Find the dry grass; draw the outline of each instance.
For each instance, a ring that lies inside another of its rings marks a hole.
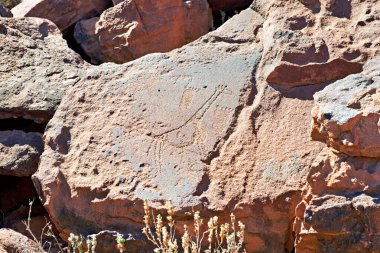
[[[146,199],[144,202],[144,218],[143,216],[144,227],[142,231],[148,240],[155,245],[154,253],[176,253],[180,252],[189,253],[235,253],[246,252],[244,249],[244,235],[245,225],[238,220],[237,227],[234,214],[230,214],[230,222],[219,224],[217,216],[211,217],[205,225],[199,211],[193,212],[193,228],[194,234],[189,233],[190,229],[184,224],[184,234],[180,237],[176,235],[176,229],[174,217],[174,210],[171,202],[167,202],[167,213],[166,218],[159,214],[155,216]],[[67,248],[62,249],[52,230],[51,224],[47,222],[43,230],[39,239],[33,234],[30,228],[30,217],[33,201],[31,201],[28,221],[24,222],[27,230],[30,234],[35,242],[39,244],[42,250],[49,252],[53,243],[59,246],[60,252],[87,253],[95,253],[95,249],[97,244],[95,237],[90,236],[86,238],[80,235],[70,234],[68,240],[69,244]],[[115,239],[117,248],[120,253],[127,252],[129,240],[134,240],[131,236],[126,239],[121,234],[117,234]],[[50,241],[42,238],[44,237],[52,239]],[[205,238],[208,242],[203,243]],[[179,238],[181,242],[178,243]]]
[[[143,232],[147,239],[155,245],[155,253],[175,253],[179,252],[190,253],[231,253],[246,252],[243,248],[245,225],[239,221],[238,224],[238,228],[235,227],[236,223],[234,214],[231,214],[230,219],[230,223],[218,224],[218,218],[216,215],[208,220],[206,228],[199,212],[194,212],[193,216],[194,220],[194,235],[190,235],[188,227],[184,224],[184,233],[181,238],[181,245],[179,246],[176,238],[175,221],[173,217],[174,211],[171,202],[167,202],[167,208],[166,225],[164,225],[163,217],[160,215],[155,216],[152,210],[151,211],[147,201],[144,201],[144,225]],[[207,237],[207,248],[202,248],[202,242],[205,237]]]

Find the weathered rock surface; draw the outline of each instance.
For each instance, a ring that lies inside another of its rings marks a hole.
[[[103,11],[110,6],[110,1],[106,0],[90,0],[92,1],[84,0],[23,0],[22,2],[12,9],[13,16],[18,18],[25,17],[35,17],[44,18],[50,20],[56,24],[62,32],[64,31],[72,25],[82,19],[93,17],[97,16]]]
[[[16,131],[0,131],[0,175],[17,176],[30,176],[36,171],[38,166],[39,158],[43,151],[42,134],[38,133],[27,133],[20,131],[14,130]]]
[[[332,81],[343,78],[350,74],[361,72],[363,63],[379,54],[380,32],[379,26],[380,14],[380,2],[376,0],[370,0],[362,1],[358,0],[348,1],[344,0],[330,1],[320,1],[286,0],[276,1],[258,0],[253,2],[253,6],[265,19],[263,39],[264,46],[263,59],[261,63],[264,73],[264,78],[270,83],[279,85],[286,88]]]
[[[0,229],[0,252],[16,252],[27,253],[31,252],[36,253],[41,253],[45,252],[45,251],[41,249],[39,245],[25,236],[12,230],[8,229]]]
[[[12,14],[7,8],[0,4],[0,17],[10,17],[14,16]]]
[[[360,156],[380,158],[380,60],[374,60],[365,66],[363,72],[359,74],[349,76],[328,86],[322,91],[315,94],[316,105],[313,111],[312,139],[326,142],[328,146],[332,147],[344,153],[354,156]]]
[[[252,3],[252,0],[208,0],[208,2],[213,10],[217,10],[226,11],[235,9],[246,8]]]
[[[298,206],[296,212],[298,216],[295,223],[295,229],[297,233],[296,248],[297,252],[379,252],[380,248],[379,239],[380,225],[379,214],[380,206],[378,202],[378,198],[380,191],[380,159],[353,157],[343,154],[337,154],[327,149],[315,160],[308,178],[308,187],[303,201]]]
[[[75,38],[89,57],[93,63],[111,62],[122,63],[135,59],[150,53],[159,52],[167,52],[173,49],[178,48],[196,39],[205,34],[209,31],[211,17],[211,13],[208,4],[206,0],[193,0],[189,1],[175,0],[156,1],[140,0],[125,0],[113,7],[104,11],[100,17],[96,17],[78,22],[75,28]]]
[[[297,88],[287,92],[275,90],[259,78],[257,84],[255,76],[262,50],[261,31],[263,18],[249,8],[230,20],[219,29],[184,47],[167,54],[153,54],[124,65],[106,64],[88,71],[87,76],[69,90],[54,117],[49,124],[44,137],[46,145],[39,168],[33,178],[47,210],[64,237],[71,232],[83,234],[97,233],[101,230],[110,230],[141,235],[142,199],[150,199],[158,209],[162,206],[160,201],[171,199],[176,208],[179,224],[189,219],[187,212],[193,207],[203,209],[203,214],[219,215],[221,221],[226,220],[232,210],[247,226],[247,252],[291,252],[293,245],[291,225],[295,214],[295,206],[301,201],[301,188],[305,182],[309,165],[322,148],[322,144],[310,142],[309,137],[310,112],[313,105],[312,96],[321,86]]]
[[[379,91],[380,79],[380,68],[379,60],[374,60],[364,66],[364,71],[359,74],[351,75],[330,85],[314,95],[315,105],[313,111],[312,138],[326,142],[328,146],[314,161],[308,177],[308,183],[304,191],[303,200],[297,207],[296,211],[297,217],[294,224],[294,229],[297,235],[296,244],[296,252],[380,252],[379,238],[380,226],[379,214],[380,206],[378,200],[380,192],[380,157],[378,151],[380,143],[379,117],[380,113]]]
[[[0,119],[15,118],[20,118],[31,119],[38,123],[46,122],[51,118],[59,103],[66,89],[78,81],[81,72],[80,68],[85,66],[81,57],[68,48],[66,43],[57,27],[49,21],[36,18],[26,18],[22,19],[8,18],[0,18],[0,72],[1,76],[0,85]]]
[[[159,200],[171,199],[176,206],[190,207],[201,203],[199,196],[207,185],[207,164],[232,129],[241,108],[249,101],[252,90],[252,75],[260,57],[260,47],[251,39],[240,37],[239,31],[243,34],[252,34],[262,23],[260,16],[249,10],[236,20],[240,26],[231,25],[221,33],[213,33],[194,43],[168,54],[154,54],[125,65],[106,64],[88,71],[88,76],[70,90],[48,127],[44,137],[46,145],[39,169],[34,178],[40,189],[47,209],[60,230],[85,233],[90,230],[105,229],[133,229],[130,219],[138,224],[140,220],[139,214],[123,207],[137,205],[141,209],[141,199]],[[76,116],[67,117],[66,113],[72,111],[72,106],[76,107]],[[68,218],[73,214],[85,222],[78,222]],[[235,42],[240,39],[244,40],[240,46],[225,41]],[[109,217],[94,222],[90,217]],[[78,224],[88,224],[80,228]],[[110,211],[110,202],[114,203]]]

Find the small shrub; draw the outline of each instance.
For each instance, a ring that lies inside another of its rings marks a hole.
[[[39,239],[37,239],[37,237],[32,231],[30,225],[31,220],[32,207],[34,202],[34,198],[33,200],[29,201],[29,211],[27,221],[22,221],[25,226],[26,230],[37,244],[39,246],[40,250],[44,251],[51,252],[52,247],[55,246],[59,248],[60,252],[64,252],[58,240],[53,231],[53,228],[51,222],[47,220],[45,225],[42,229],[41,234]]]
[[[239,221],[238,224],[238,228],[235,227],[236,223],[234,214],[231,212],[230,219],[230,223],[226,223],[219,225],[217,216],[211,217],[207,223],[207,227],[203,232],[204,223],[199,211],[193,213],[194,223],[194,229],[195,235],[191,236],[188,227],[184,224],[184,233],[181,239],[181,252],[188,253],[198,253],[202,252],[207,253],[232,253],[245,252],[243,246],[245,225]],[[149,241],[151,241],[156,247],[154,251],[156,253],[175,253],[179,251],[179,248],[175,234],[175,221],[173,217],[174,211],[171,202],[167,202],[167,224],[165,227],[163,220],[163,218],[159,213],[156,217],[151,210],[146,199],[144,202],[144,224],[143,233]],[[202,249],[202,243],[205,236],[207,236],[208,246],[206,249]]]

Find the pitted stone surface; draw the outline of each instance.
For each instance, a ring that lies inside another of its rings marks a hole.
[[[67,30],[69,27],[82,19],[94,17],[100,14],[104,10],[110,6],[110,1],[106,0],[90,0],[92,1],[84,0],[23,0],[22,2],[12,9],[13,16],[18,18],[27,17],[37,17],[47,19],[55,23],[60,30],[63,31]]]
[[[214,32],[187,46],[167,54],[153,54],[125,65],[105,64],[88,70],[87,76],[69,90],[54,117],[48,124],[44,139],[46,144],[38,172],[33,176],[51,218],[65,235],[70,231],[81,234],[97,232],[101,229],[117,229],[134,232],[140,216],[125,207],[134,205],[141,209],[141,199],[147,199],[154,202],[171,199],[176,207],[187,208],[202,204],[200,196],[207,186],[207,166],[233,130],[240,111],[254,93],[252,77],[261,56],[260,46],[235,32],[242,31],[252,34],[262,23],[262,18],[251,10],[247,10],[219,32]],[[74,215],[82,222],[71,220],[70,215]],[[240,45],[234,45],[239,39],[243,39]],[[235,24],[244,24],[243,28]]]
[[[59,103],[66,89],[78,81],[81,72],[80,67],[84,67],[83,60],[74,52],[68,48],[66,43],[57,27],[49,21],[37,18],[25,18],[21,19],[11,18],[0,18],[0,71],[1,75],[0,86],[0,119],[21,117],[34,120],[39,123],[46,122],[51,118]]]
[[[150,53],[165,52],[178,48],[194,40],[207,33],[211,25],[211,11],[206,0],[192,0],[188,1],[176,0],[163,0],[159,1],[141,0],[126,0],[119,3],[103,12],[100,16],[78,22],[75,27],[75,31],[74,35],[77,42],[91,59],[92,62],[96,64],[107,62],[124,63],[138,58]]]
[[[329,82],[341,79],[348,75],[361,72],[363,64],[369,60],[379,55],[380,32],[379,25],[380,15],[378,11],[380,7],[380,2],[376,0],[330,1],[320,1],[286,0],[276,1],[258,0],[253,2],[253,8],[259,12],[265,19],[263,40],[264,46],[263,59],[261,63],[264,78],[269,83],[286,88]]]
[[[294,227],[296,234],[296,250],[302,252],[317,252],[322,251],[327,248],[335,250],[330,252],[363,252],[363,249],[368,249],[368,252],[376,252],[380,250],[379,237],[380,223],[378,218],[380,205],[377,200],[380,187],[380,160],[372,158],[354,157],[344,154],[335,153],[326,148],[316,159],[312,165],[303,201],[297,207],[296,212],[297,216]]]
[[[0,131],[0,175],[17,176],[31,176],[37,169],[39,160],[39,156],[42,154],[43,148],[42,138],[42,134],[38,133],[27,133],[20,131],[14,130],[16,131]]]
[[[359,74],[349,76],[328,86],[323,90],[314,95],[316,105],[313,110],[313,120],[312,139],[319,140],[325,142],[330,146],[344,153],[356,156],[380,157],[380,64],[380,60],[374,60],[366,65],[363,72]]]

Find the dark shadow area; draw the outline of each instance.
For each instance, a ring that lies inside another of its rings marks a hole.
[[[20,177],[6,176],[0,175],[0,228],[7,226],[7,219],[21,218],[26,219],[28,215],[29,201],[34,200],[33,206],[33,210],[32,215],[38,215],[46,213],[40,201],[36,190],[30,177]]]
[[[246,9],[247,8],[235,8],[237,9],[233,9],[226,11],[216,11],[214,10],[212,14],[213,16],[213,28],[216,29],[223,25],[224,23],[235,15]]]
[[[46,123],[37,123],[32,120],[21,118],[9,118],[7,119],[0,119],[0,131],[5,131],[20,130],[26,132],[35,132],[44,133],[46,127]]]
[[[82,59],[91,64],[92,64],[90,57],[89,57],[77,42],[75,39],[74,34],[75,24],[73,25],[65,31],[65,33],[63,36],[63,37],[67,42],[69,48],[70,48],[77,53],[82,57]]]
[[[270,86],[281,93],[284,97],[297,99],[304,100],[313,100],[313,95],[317,92],[322,90],[327,86],[334,82],[335,81],[330,81],[332,82],[326,82],[326,83],[303,86],[287,89],[284,88],[279,85],[274,84],[270,84]]]
[[[351,17],[352,7],[350,1],[346,0],[336,0],[334,4],[331,9],[332,13],[335,17],[341,18],[345,18],[350,19]]]

